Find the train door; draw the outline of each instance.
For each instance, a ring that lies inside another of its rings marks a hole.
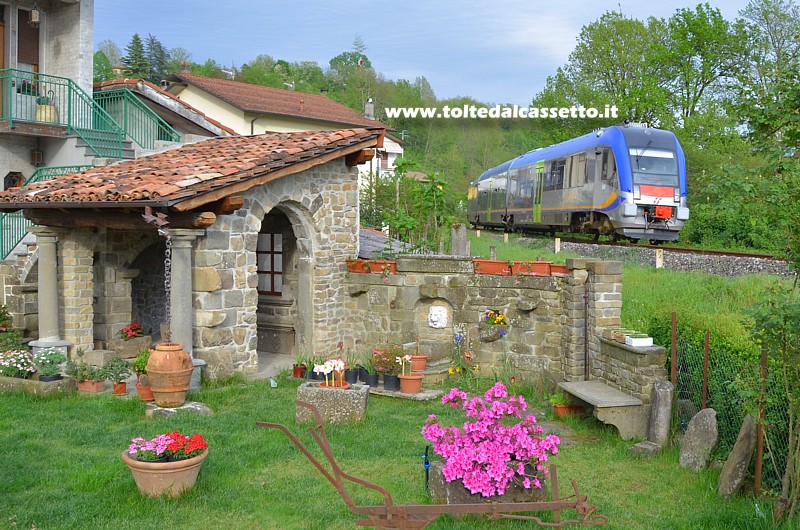
[[[541,223],[542,219],[542,196],[544,184],[544,161],[538,161],[535,166],[535,171],[533,181],[532,197],[533,201],[533,212],[532,219],[534,223]]]

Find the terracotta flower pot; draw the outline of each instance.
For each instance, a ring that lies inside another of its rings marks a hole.
[[[137,391],[138,397],[143,401],[154,401],[154,397],[153,393],[149,384],[145,385],[137,382],[135,386]]]
[[[185,401],[193,369],[192,360],[189,354],[183,350],[182,345],[178,343],[159,343],[151,352],[150,358],[146,367],[146,371],[151,383],[151,388],[156,404],[160,407],[173,408],[182,406]]]
[[[412,374],[398,375],[400,383],[400,392],[407,394],[415,394],[420,392],[422,383],[423,375],[421,374]]]
[[[98,381],[85,380],[79,381],[77,383],[78,390],[86,392],[98,393],[103,391],[105,388],[105,381]]]
[[[417,355],[413,354],[411,356],[411,370],[415,372],[419,372],[424,371],[427,363],[428,354],[421,354]]]
[[[558,417],[563,417],[579,415],[584,413],[584,409],[581,405],[554,404],[553,407],[554,414]]]
[[[116,395],[122,395],[126,394],[127,390],[127,383],[125,382],[116,382],[114,383],[113,384],[113,394]]]
[[[306,369],[306,365],[304,364],[294,364],[293,367],[293,377],[296,378],[303,378],[305,374]]]
[[[166,495],[172,497],[177,497],[184,491],[192,487],[195,483],[201,467],[209,451],[206,449],[196,457],[182,460],[163,462],[153,462],[139,461],[128,456],[127,452],[122,452],[122,460],[130,469],[139,490],[143,495],[152,496]]]

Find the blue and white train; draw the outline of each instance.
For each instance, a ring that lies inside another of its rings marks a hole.
[[[681,229],[688,217],[685,156],[673,132],[628,123],[596,130],[589,134],[548,147],[534,150],[486,171],[470,184],[468,195],[468,221],[476,228],[492,227],[515,231],[537,231],[587,233],[634,241],[648,239],[654,243],[677,240]]]

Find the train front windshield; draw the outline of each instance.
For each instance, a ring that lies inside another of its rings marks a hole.
[[[652,185],[677,187],[679,185],[678,166],[677,160],[673,151],[650,148],[630,148],[629,151],[634,184]]]

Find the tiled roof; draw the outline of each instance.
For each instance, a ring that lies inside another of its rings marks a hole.
[[[93,87],[94,91],[103,90],[111,90],[115,88],[126,88],[143,96],[148,96],[147,91],[141,89],[142,85],[156,92],[160,95],[178,103],[187,109],[191,112],[196,114],[228,134],[233,135],[237,134],[234,130],[207,116],[203,112],[184,102],[174,95],[164,90],[160,87],[144,79],[133,79],[125,78],[105,81],[100,83],[95,83]]]
[[[363,114],[321,95],[298,92],[228,80],[197,76],[186,73],[175,74],[172,78],[197,87],[245,112],[268,114],[348,125],[388,128],[380,121],[364,119]]]
[[[378,145],[383,129],[360,129],[291,133],[273,133],[251,136],[218,137],[132,160],[80,172],[0,192],[0,210],[102,206],[130,207],[139,205],[168,206],[181,210],[179,203],[192,199],[194,206],[219,199],[218,192],[228,188],[233,195],[273,179],[292,174],[350,153]]]

